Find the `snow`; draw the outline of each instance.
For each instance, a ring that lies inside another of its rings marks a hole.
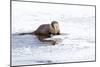
[[[95,12],[94,7],[88,6],[84,6],[66,5],[49,4],[37,3],[19,2],[17,2],[13,1],[12,4],[12,65],[23,65],[38,64],[42,64],[57,63],[70,62],[89,61],[94,61],[95,59]],[[65,33],[64,34],[56,36],[51,37],[53,38],[47,38],[50,39],[58,39],[60,42],[55,45],[52,45],[48,43],[44,43],[39,41],[35,35],[16,35],[16,33],[29,32],[31,32],[37,29],[39,25],[43,24],[52,23],[50,22],[54,20],[55,20],[59,22],[61,33]]]

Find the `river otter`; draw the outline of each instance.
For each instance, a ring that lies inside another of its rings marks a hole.
[[[60,31],[58,22],[56,21],[52,21],[51,24],[43,24],[38,27],[34,32],[30,33],[22,33],[19,35],[30,34],[36,35],[39,40],[43,42],[50,42],[54,45],[57,43],[53,40],[43,40],[46,38],[50,38],[52,34],[53,35],[60,35]]]

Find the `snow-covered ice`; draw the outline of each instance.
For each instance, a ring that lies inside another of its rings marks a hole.
[[[83,6],[69,5],[51,4],[35,3],[21,2],[17,2],[13,1],[12,4],[12,65],[22,65],[39,64],[43,64],[56,63],[71,62],[88,61],[94,61],[95,59],[95,8],[90,6]],[[39,41],[36,36],[32,35],[16,35],[16,33],[29,32],[34,31],[39,25],[47,23],[52,23],[50,22],[54,20],[55,20],[59,22],[61,33],[65,33],[67,35],[62,35],[51,37],[54,38],[60,38],[61,40],[61,42],[55,45],[53,45],[45,43]]]

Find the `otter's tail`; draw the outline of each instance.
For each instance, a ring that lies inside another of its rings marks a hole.
[[[34,34],[34,32],[28,32],[26,33],[20,33],[17,35],[25,35],[30,34]]]

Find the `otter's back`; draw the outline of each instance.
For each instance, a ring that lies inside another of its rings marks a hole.
[[[40,25],[35,32],[36,35],[44,35],[49,34],[50,29],[50,25],[48,24],[42,24],[44,25]]]

